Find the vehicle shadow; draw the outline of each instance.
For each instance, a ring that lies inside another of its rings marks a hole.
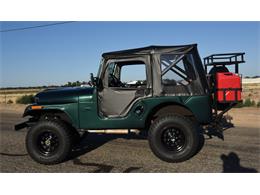
[[[253,168],[249,168],[241,166],[240,163],[240,159],[236,153],[232,152],[231,151],[228,155],[222,154],[220,157],[223,162],[223,173],[255,173],[259,172],[257,170]]]
[[[82,155],[90,152],[100,147],[106,143],[111,141],[115,139],[121,138],[126,139],[146,139],[145,135],[139,135],[134,133],[124,134],[108,134],[90,133],[84,133],[82,137],[80,143],[76,146],[73,149],[69,159],[67,160],[70,160],[78,157]]]
[[[114,166],[102,164],[96,163],[87,163],[81,162],[79,158],[75,158],[74,160],[73,158],[73,164],[76,165],[91,167],[97,167],[97,169],[92,172],[95,173],[107,173],[111,172],[111,171],[114,167]]]
[[[75,158],[74,160],[73,158],[73,164],[76,165],[84,166],[89,167],[95,167],[97,168],[93,171],[91,172],[96,173],[108,173],[112,172],[112,171],[114,167],[115,166],[103,164],[98,163],[94,163],[82,162],[81,161],[79,158]],[[122,172],[125,173],[130,173],[134,171],[138,170],[142,167],[130,167],[126,169]]]
[[[114,168],[114,167],[115,166],[98,163],[82,162],[79,157],[96,149],[100,147],[106,143],[115,139],[121,138],[126,139],[145,139],[147,138],[143,135],[138,135],[133,133],[125,134],[108,134],[88,133],[84,133],[82,137],[80,143],[73,149],[69,159],[67,160],[72,160],[72,161],[74,165],[90,167],[96,167],[96,169],[91,172],[96,173],[107,173],[111,172]],[[121,172],[126,173],[130,173],[135,171],[141,169],[141,167],[130,167]]]

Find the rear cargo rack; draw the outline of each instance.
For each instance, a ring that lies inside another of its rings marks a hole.
[[[204,58],[204,61],[205,71],[207,75],[207,67],[210,66],[222,66],[231,65],[235,65],[235,73],[238,73],[238,65],[241,63],[245,63],[244,58],[245,53],[224,53],[220,54],[213,54]]]
[[[208,56],[204,58],[204,62],[205,72],[211,92],[213,99],[213,103],[212,107],[214,111],[214,119],[217,125],[220,122],[224,114],[238,103],[242,101],[241,97],[242,85],[242,76],[239,72],[239,64],[245,63],[244,57],[245,53],[243,51],[238,53],[227,53],[213,54]],[[235,67],[235,72],[229,72],[227,66],[234,65]],[[234,80],[230,81],[225,77],[226,73],[230,74]],[[208,74],[207,67],[209,66],[213,66]],[[217,111],[221,111],[220,113]]]

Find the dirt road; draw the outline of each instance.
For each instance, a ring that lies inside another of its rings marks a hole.
[[[51,166],[41,165],[33,161],[28,155],[26,151],[24,142],[26,133],[26,130],[15,132],[13,129],[14,124],[22,121],[21,116],[22,109],[5,109],[1,108],[0,141],[0,171],[3,172],[260,172],[260,132],[259,128],[260,114],[259,109],[234,109],[230,114],[234,119],[233,121],[236,126],[225,131],[224,134],[224,141],[216,136],[210,138],[205,134],[205,143],[201,151],[191,159],[185,162],[176,164],[167,163],[160,160],[155,157],[150,150],[146,139],[136,135],[112,135],[88,134],[82,141],[81,148],[75,149],[74,153],[74,158],[63,163]]]

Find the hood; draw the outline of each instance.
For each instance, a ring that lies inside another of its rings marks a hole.
[[[38,104],[59,104],[74,103],[78,102],[78,97],[82,95],[92,95],[94,90],[94,88],[90,87],[65,87],[67,88],[60,87],[62,88],[48,89],[47,89],[39,93],[35,96],[35,102]]]

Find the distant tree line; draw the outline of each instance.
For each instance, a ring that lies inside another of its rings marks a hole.
[[[1,87],[0,90],[18,89],[42,89],[49,88],[64,87],[73,87],[85,85],[89,85],[89,82],[84,81],[80,82],[82,81],[76,81],[74,82],[67,82],[66,84],[58,85],[51,85],[45,86],[47,85],[40,86],[36,86],[20,87]]]
[[[67,84],[61,86],[64,87],[73,87],[85,85],[89,85],[89,82],[84,82],[86,81],[80,82],[81,81],[77,81],[73,82],[67,82]]]

